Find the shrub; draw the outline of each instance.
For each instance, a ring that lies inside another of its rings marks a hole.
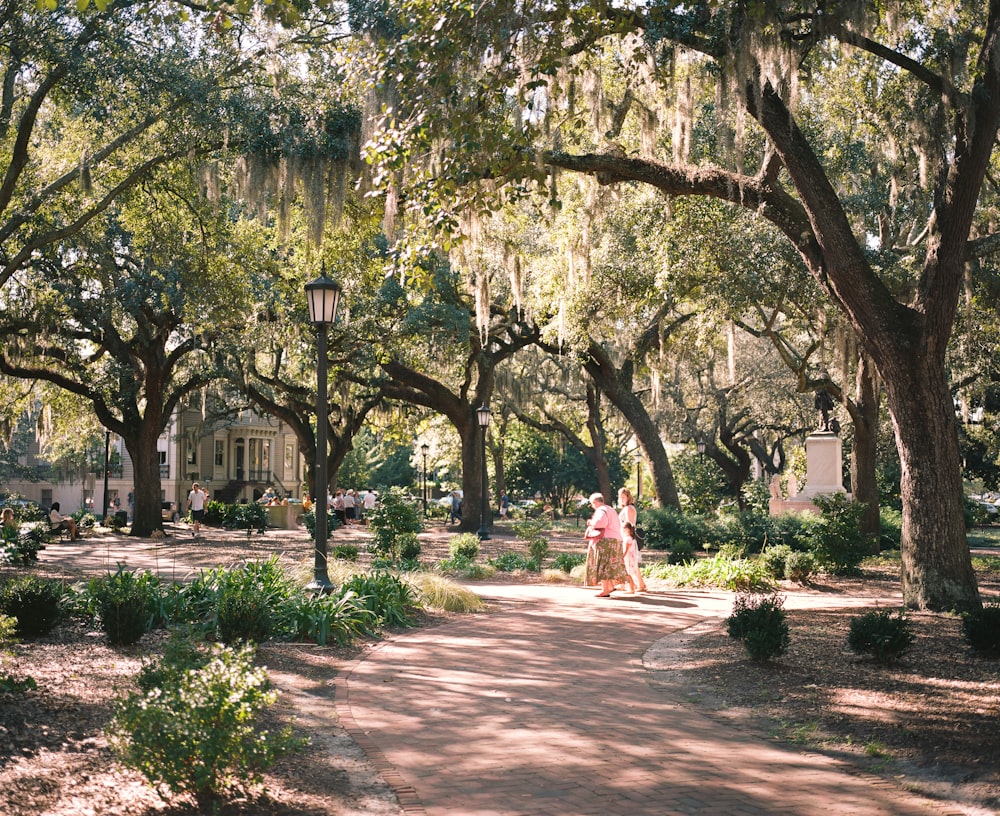
[[[348,561],[357,561],[359,557],[359,549],[356,545],[346,544],[341,544],[333,547],[331,554],[332,558]]]
[[[311,509],[302,513],[301,519],[304,526],[308,532],[311,540],[315,541],[316,514],[315,509]],[[327,536],[329,541],[329,535],[341,525],[340,521],[334,514],[332,510],[328,509],[327,514]]]
[[[5,671],[0,671],[0,694],[20,694],[26,691],[38,689],[36,681],[31,677],[18,678]],[[17,642],[17,620],[11,616],[0,614],[0,650],[4,650]]]
[[[279,564],[276,555],[265,561],[249,562],[239,567],[220,573],[216,618],[218,638],[225,643],[240,641],[262,643],[270,638],[278,623],[281,606],[293,591],[292,585]]]
[[[62,617],[61,602],[63,591],[61,582],[53,579],[45,579],[32,575],[25,575],[13,579],[4,586],[0,598],[0,612],[16,619],[16,632],[19,637],[33,638],[48,635]]]
[[[541,565],[549,552],[549,543],[543,533],[548,527],[548,520],[544,518],[520,520],[512,524],[511,528],[517,538],[527,542],[530,557],[537,565]]]
[[[566,573],[570,573],[576,565],[584,564],[586,560],[586,555],[579,553],[558,553],[553,560],[554,567],[561,570]]]
[[[101,627],[111,645],[132,645],[152,628],[160,590],[158,578],[149,572],[137,573],[125,570],[120,564],[116,573],[102,578],[92,578],[88,585],[88,594],[92,596]]]
[[[404,532],[397,535],[395,541],[396,550],[398,554],[398,558],[401,563],[412,562],[418,558],[421,552],[421,547],[417,533],[413,532]]]
[[[856,574],[862,561],[872,548],[862,535],[860,528],[860,521],[865,505],[847,500],[846,494],[838,493],[831,496],[814,496],[813,501],[820,508],[822,516],[820,523],[813,525],[805,531],[808,547],[821,567],[835,574]]]
[[[788,554],[784,566],[784,577],[788,580],[794,581],[803,584],[808,583],[811,576],[815,573],[816,565],[815,558],[811,553],[791,550]]]
[[[897,659],[910,649],[915,639],[910,627],[910,623],[901,609],[895,618],[890,610],[877,610],[851,619],[848,637],[848,645],[854,653],[871,655],[882,664]]]
[[[654,550],[665,550],[670,548],[673,542],[679,539],[698,542],[704,545],[715,541],[715,536],[711,533],[709,525],[704,517],[684,514],[672,507],[650,509],[643,513],[643,525],[646,531],[645,546]]]
[[[291,738],[290,728],[276,734],[260,730],[257,722],[261,711],[277,700],[263,668],[253,667],[254,649],[248,645],[240,649],[216,647],[202,665],[196,666],[202,659],[196,656],[183,657],[181,649],[165,658],[158,670],[163,684],[146,692],[133,693],[118,703],[110,731],[112,744],[126,766],[141,772],[154,787],[167,789],[174,794],[193,794],[200,812],[214,812],[223,797],[237,791],[242,792],[261,782],[261,773],[279,757],[301,746],[303,741]]]
[[[462,557],[456,557],[439,561],[436,566],[436,570],[440,573],[470,580],[477,580],[491,576],[495,573],[495,569],[492,565],[479,563],[473,560]]]
[[[728,633],[730,637],[742,640],[748,653],[753,660],[762,662],[785,653],[790,643],[789,629],[784,608],[784,600],[781,596],[741,593],[736,597],[731,615],[726,620]]]
[[[262,533],[267,529],[267,514],[264,506],[252,501],[251,503],[229,505],[223,519],[223,526],[230,529],[245,530],[249,539],[253,532]]]
[[[480,551],[481,543],[477,535],[473,533],[464,533],[452,536],[449,540],[449,554],[451,558],[463,558],[471,560],[475,560],[478,556]]]
[[[370,548],[375,555],[397,563],[401,558],[401,549],[409,539],[404,534],[418,534],[423,528],[419,506],[409,501],[406,495],[401,488],[393,487],[381,494],[379,502],[369,515],[369,527],[373,533]]]
[[[21,529],[0,528],[0,560],[15,565],[24,565],[38,561],[38,552],[44,549],[51,539],[52,535],[48,522],[34,522]]]
[[[411,624],[414,611],[419,608],[419,603],[411,587],[390,573],[380,571],[370,574],[356,574],[342,584],[341,593],[353,592],[364,607],[376,615],[379,623],[386,626],[407,626]]]
[[[1000,603],[984,605],[981,609],[970,612],[964,613],[962,619],[963,632],[967,641],[975,651],[987,654],[1000,655]]]
[[[759,557],[762,564],[769,575],[776,579],[781,579],[785,577],[787,559],[791,555],[792,551],[791,547],[784,544],[769,547],[763,550]]]
[[[671,543],[668,559],[668,563],[673,564],[686,564],[695,561],[694,549],[691,543],[684,539],[678,539]]]
[[[285,613],[291,624],[291,633],[296,639],[310,640],[323,647],[331,640],[341,646],[348,646],[361,637],[377,628],[378,619],[375,613],[365,608],[364,604],[353,592],[309,595],[295,594],[284,603]]]
[[[418,594],[424,606],[451,612],[471,613],[484,611],[486,607],[481,597],[474,592],[453,582],[447,578],[429,573],[422,573],[414,575],[409,575],[405,578]]]
[[[902,515],[900,511],[892,508],[881,507],[880,512],[880,527],[879,550],[899,550],[901,546],[902,524]]]
[[[757,590],[770,590],[774,588],[773,580],[766,572],[758,559],[731,558],[722,553],[711,557],[698,560],[688,565],[672,565],[665,563],[654,564],[644,568],[647,575],[666,580],[680,586],[714,586],[733,591],[747,592]]]
[[[488,559],[488,563],[501,572],[513,572],[518,570],[537,571],[539,570],[538,562],[519,553],[515,552],[504,552],[494,558]]]

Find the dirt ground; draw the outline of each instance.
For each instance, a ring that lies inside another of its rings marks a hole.
[[[854,655],[845,648],[849,621],[859,610],[788,613],[792,646],[787,654],[771,665],[755,665],[718,625],[685,641],[681,691],[692,704],[704,707],[734,726],[851,758],[868,771],[919,780],[920,790],[972,814],[1000,812],[1000,663],[976,657],[961,639],[959,619],[948,615],[912,614],[918,644],[901,662],[884,668]],[[36,679],[37,691],[0,696],[0,812],[9,816],[125,816],[178,815],[196,812],[193,802],[180,799],[162,800],[137,773],[120,767],[113,757],[104,734],[114,699],[130,690],[142,658],[161,649],[165,636],[153,633],[132,649],[110,649],[100,633],[78,625],[60,626],[50,637],[17,645],[3,660],[3,670]],[[282,760],[266,774],[265,793],[228,804],[221,813],[249,816],[305,814],[309,816],[399,816],[402,811],[393,793],[333,717],[333,678],[372,645],[346,650],[303,644],[266,644],[259,656],[282,695],[267,715],[269,728],[291,722],[298,734],[312,738],[308,749]],[[205,566],[263,557],[278,549],[290,567],[310,564],[310,542],[219,536],[208,533],[202,540],[166,539],[157,556]],[[884,569],[859,579],[824,582],[808,591],[873,594],[877,588],[895,589],[896,576]],[[448,530],[423,538],[423,560],[433,561],[446,555]],[[43,562],[31,571],[74,580],[85,572]],[[484,557],[519,547],[511,541],[496,537],[484,547]],[[984,595],[998,596],[998,575],[980,575]],[[580,543],[571,530],[552,549],[571,552]],[[344,539],[363,540],[362,530],[337,531]],[[0,582],[22,570],[3,566]],[[537,580],[532,576],[513,576],[509,580]]]

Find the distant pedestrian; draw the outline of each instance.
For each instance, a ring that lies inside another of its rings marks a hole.
[[[462,520],[462,499],[458,492],[459,491],[452,491],[451,495],[450,516],[449,522],[453,524]]]
[[[207,492],[202,488],[198,482],[194,482],[188,496],[187,503],[187,507],[191,513],[193,521],[193,535],[197,536],[200,532],[202,520],[204,516],[205,507],[207,502]]]
[[[510,502],[508,495],[505,492],[501,497],[499,503],[499,513],[501,519],[506,519],[508,514]]]
[[[633,594],[637,591],[646,592],[646,585],[640,569],[640,555],[634,525],[626,522],[622,525],[623,537],[623,555],[624,565],[630,590]]]

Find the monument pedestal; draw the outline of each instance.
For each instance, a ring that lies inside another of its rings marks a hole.
[[[806,485],[800,492],[795,483],[794,476],[790,480],[787,498],[781,498],[780,485],[776,482],[777,476],[772,480],[772,492],[768,510],[772,516],[788,512],[819,512],[819,508],[812,502],[812,497],[845,492],[842,476],[842,442],[839,436],[829,431],[811,433],[806,440]]]

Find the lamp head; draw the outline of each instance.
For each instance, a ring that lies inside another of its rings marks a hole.
[[[479,426],[484,428],[488,426],[490,422],[490,411],[487,405],[483,405],[476,411]]]
[[[342,288],[338,282],[325,275],[325,263],[320,277],[306,284],[305,288],[310,314],[310,321],[317,325],[331,325],[335,322]]]

